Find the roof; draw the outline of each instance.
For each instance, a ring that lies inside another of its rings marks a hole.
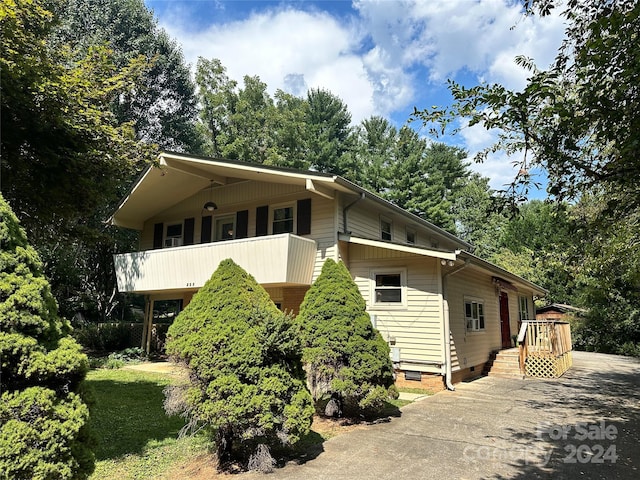
[[[525,288],[532,291],[539,296],[545,296],[548,292],[546,289],[517,275],[512,273],[505,269],[474,255],[471,252],[461,251],[458,257],[471,265],[475,266],[494,275],[494,282],[499,285],[506,286],[512,284],[517,291],[517,287]]]
[[[150,165],[140,176],[120,202],[115,211],[106,222],[110,224],[138,230],[142,229],[144,221],[204,189],[212,184],[225,185],[244,180],[251,180],[298,185],[323,196],[331,198],[334,191],[360,195],[420,225],[427,227],[435,233],[452,241],[465,249],[471,249],[472,245],[441,228],[407,211],[346,179],[334,174],[272,166],[224,159],[199,156],[175,152],[163,152],[158,156],[158,166]]]
[[[566,304],[556,303],[552,303],[536,309],[536,313],[543,313],[551,311],[557,311],[563,313],[567,313],[571,312],[578,313],[587,313],[586,309],[581,308]]]
[[[493,281],[498,286],[516,291],[523,289],[533,291],[535,295],[544,296],[548,293],[546,289],[538,285],[508,271],[492,263],[482,259],[466,251],[458,250],[455,251],[425,248],[420,246],[410,245],[386,241],[363,238],[344,233],[339,235],[339,240],[350,243],[368,246],[435,258],[446,261],[463,261],[468,265],[472,266],[481,270],[486,273],[493,275]],[[459,268],[462,264],[455,265],[447,262],[449,267]]]

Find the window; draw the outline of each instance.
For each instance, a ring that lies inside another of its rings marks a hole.
[[[529,305],[528,298],[524,296],[520,296],[519,299],[519,318],[520,322],[529,320]]]
[[[218,241],[231,240],[235,238],[235,215],[231,215],[218,218],[216,218],[215,223],[215,240]]]
[[[485,318],[483,301],[478,299],[465,299],[465,313],[466,327],[467,331],[480,331],[485,329]]]
[[[285,206],[283,207],[273,208],[272,234],[293,233],[294,229],[294,206]]]
[[[406,275],[406,271],[395,268],[393,269],[387,269],[371,272],[371,285],[372,307],[406,307],[406,285],[405,281]]]
[[[414,245],[416,244],[416,232],[415,230],[408,227],[406,229],[406,243]]]
[[[391,220],[385,218],[381,218],[380,220],[381,238],[383,240],[391,241],[392,239],[392,224]]]
[[[167,225],[166,232],[164,247],[169,247],[182,246],[182,237],[183,227],[182,223],[178,224],[171,224]]]

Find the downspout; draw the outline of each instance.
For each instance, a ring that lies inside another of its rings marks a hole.
[[[455,389],[451,381],[452,373],[451,359],[450,328],[449,306],[446,291],[446,279],[451,276],[465,269],[470,264],[470,259],[466,259],[464,264],[446,273],[442,277],[443,302],[444,330],[445,340],[444,344],[445,348],[445,385],[448,390],[454,391]]]
[[[359,198],[354,201],[348,205],[344,207],[343,212],[343,233],[348,234],[349,232],[347,229],[347,213],[349,209],[359,202],[365,198],[365,193],[361,192]]]

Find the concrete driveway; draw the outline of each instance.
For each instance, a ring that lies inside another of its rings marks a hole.
[[[574,351],[574,367],[558,380],[522,380],[485,377],[469,383],[459,384],[455,392],[443,392],[402,408],[402,416],[388,423],[364,427],[326,441],[318,456],[300,465],[288,465],[267,476],[273,479],[525,479],[543,478],[564,479],[640,479],[640,361],[631,358]],[[258,474],[244,474],[240,478],[266,478]]]

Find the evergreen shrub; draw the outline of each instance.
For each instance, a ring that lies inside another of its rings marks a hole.
[[[208,427],[215,442],[220,468],[225,468],[230,460],[240,460],[245,465],[271,465],[265,455],[270,447],[293,444],[309,432],[314,410],[309,392],[305,388],[299,341],[293,328],[291,317],[279,311],[266,292],[253,277],[229,259],[222,261],[210,279],[194,296],[169,329],[166,352],[189,366],[190,376],[188,384],[168,389],[165,408],[173,413],[181,413],[188,421],[188,428],[196,429],[202,426]]]
[[[372,326],[365,302],[344,263],[327,259],[321,273],[306,294],[296,321],[301,337],[303,348],[303,361],[307,375],[307,383],[318,408],[331,396],[331,414],[374,415],[380,412],[389,398],[397,398],[398,394],[395,385],[389,347],[377,330]]]
[[[0,358],[1,365],[0,396],[0,468],[3,478],[20,479],[86,479],[94,468],[94,457],[90,448],[92,444],[88,429],[89,410],[83,399],[83,383],[88,367],[88,361],[81,348],[69,335],[71,325],[58,317],[56,304],[47,281],[42,273],[42,264],[34,248],[28,244],[26,234],[4,198],[0,195]]]

